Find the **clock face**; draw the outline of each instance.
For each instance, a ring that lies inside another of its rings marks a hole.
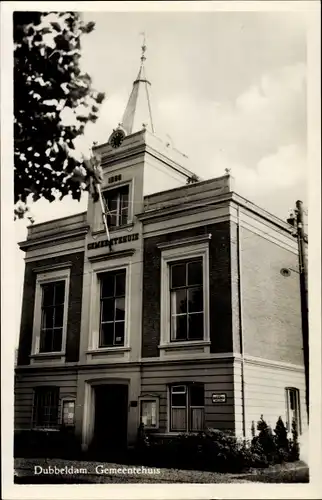
[[[122,143],[125,137],[125,134],[123,130],[119,129],[119,130],[114,131],[110,138],[110,145],[114,148],[118,148]]]

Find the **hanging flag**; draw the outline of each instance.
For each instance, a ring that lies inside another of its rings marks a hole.
[[[103,222],[105,229],[108,241],[110,242],[110,250],[112,250],[110,235],[108,225],[108,217],[110,214],[106,203],[102,195],[101,188],[101,184],[103,180],[103,172],[102,168],[100,164],[100,158],[91,151],[91,155],[90,159],[84,159],[84,164],[86,168],[87,172],[87,183],[89,186],[89,192],[93,199],[94,203],[99,201],[102,213]]]

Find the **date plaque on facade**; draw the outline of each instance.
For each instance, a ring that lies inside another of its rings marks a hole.
[[[224,393],[213,393],[212,396],[212,403],[226,403],[227,401],[227,395]]]
[[[130,401],[130,407],[137,407],[138,406],[138,402],[133,400],[134,401]]]

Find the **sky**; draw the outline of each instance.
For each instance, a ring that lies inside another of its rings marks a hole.
[[[146,73],[151,85],[152,114],[156,135],[169,137],[173,146],[189,156],[192,170],[204,179],[223,175],[227,167],[235,179],[236,192],[281,218],[285,219],[298,198],[307,203],[307,159],[306,76],[307,70],[305,17],[302,13],[286,12],[87,12],[83,13],[84,20],[96,22],[95,30],[82,38],[82,68],[90,74],[95,89],[106,93],[106,98],[100,110],[100,117],[96,124],[89,124],[84,136],[79,142],[79,149],[85,149],[94,142],[106,142],[111,132],[120,122],[135,78],[139,69],[143,30],[146,36]],[[51,204],[42,199],[31,207],[36,223],[68,215],[86,210],[86,194],[80,203],[69,199]],[[16,291],[18,316],[20,316],[24,267],[23,254],[17,246],[16,265]],[[26,221],[16,221],[16,242],[26,239]]]

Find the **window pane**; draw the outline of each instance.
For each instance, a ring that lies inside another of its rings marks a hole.
[[[125,296],[125,277],[126,275],[125,270],[124,272],[118,273],[116,274],[115,279],[116,280],[115,293],[116,296]]]
[[[172,394],[171,401],[172,402],[171,405],[173,406],[177,406],[186,407],[186,394]]]
[[[63,281],[59,282],[58,281],[55,285],[55,303],[56,305],[60,304],[64,304],[65,292],[65,282]]]
[[[203,289],[201,288],[192,288],[188,289],[188,308],[189,312],[198,312],[203,311]]]
[[[290,408],[291,410],[295,410],[296,408],[296,395],[294,390],[290,390]]]
[[[45,285],[42,286],[43,292],[43,306],[53,305],[54,301],[54,286],[51,282],[51,284]]]
[[[174,431],[186,431],[187,429],[186,414],[186,409],[177,408],[173,408],[172,410],[171,429]]]
[[[175,385],[177,386],[172,386],[171,391],[173,394],[184,393],[184,395],[187,391],[187,389],[185,385]]]
[[[191,411],[191,431],[200,431],[204,429],[204,408],[192,408]]]
[[[100,347],[111,346],[115,345],[114,344],[114,323],[105,323],[101,325],[101,332]]]
[[[171,335],[172,340],[183,340],[187,339],[187,318],[186,314],[181,316],[172,316],[172,337]]]
[[[115,319],[118,320],[124,320],[125,316],[125,298],[123,297],[119,298],[116,298],[115,301]]]
[[[123,208],[120,215],[120,225],[124,225],[127,224],[128,220],[128,208]]]
[[[106,197],[105,197],[108,210],[111,212],[115,212],[116,214],[118,207],[118,193],[114,191],[112,191],[107,193],[106,192]]]
[[[40,345],[40,352],[52,352],[52,346],[53,330],[44,330],[41,332]]]
[[[61,351],[62,343],[62,328],[57,329],[53,330],[53,351],[59,352]]]
[[[42,329],[51,329],[53,326],[53,322],[54,308],[52,307],[48,307],[42,310]]]
[[[204,387],[201,385],[192,385],[190,388],[190,406],[204,406]]]
[[[60,306],[56,306],[55,309],[55,314],[54,318],[55,318],[54,326],[57,327],[62,327],[63,325],[64,306],[62,305]]]
[[[116,227],[118,224],[118,217],[116,212],[112,212],[114,213],[110,213],[108,219],[108,225],[111,227]]]
[[[114,295],[114,275],[111,273],[103,276],[101,283],[101,296],[102,298],[109,297],[113,297]]]
[[[120,195],[120,209],[127,208],[128,206],[128,193],[129,189],[128,186],[126,186],[121,190]]]
[[[203,339],[203,313],[192,313],[194,314],[189,314],[189,340],[196,340]]]
[[[202,276],[202,261],[200,260],[201,261],[196,261],[188,263],[188,285],[199,285],[203,283]]]
[[[186,313],[187,311],[187,290],[185,289],[177,289],[179,290],[172,291],[171,294],[171,314],[176,315],[174,314],[179,314]]]
[[[176,264],[171,266],[171,288],[186,286],[186,265],[187,264],[183,263],[181,264]]]
[[[115,344],[118,345],[123,345],[124,343],[124,334],[125,324],[122,320],[121,322],[116,322],[115,325]]]
[[[114,321],[114,308],[115,300],[116,299],[113,298],[109,299],[103,299],[101,302],[102,311],[101,316],[101,321],[103,322],[110,321]]]

